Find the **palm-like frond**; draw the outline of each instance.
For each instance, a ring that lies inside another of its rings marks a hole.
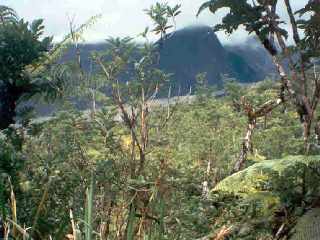
[[[132,38],[128,37],[121,38],[117,37],[116,38],[112,37],[111,37],[106,40],[107,41],[108,49],[108,54],[112,55],[114,57],[116,56],[121,58],[126,59],[131,55],[132,51],[136,48],[136,45],[133,41],[132,43]]]
[[[302,47],[304,47],[306,51],[306,55],[310,57],[319,57],[320,53],[320,31],[319,27],[320,21],[320,5],[318,0],[312,0],[303,8],[296,12],[298,14],[301,16],[308,14],[310,15],[310,19],[301,19],[297,21],[298,25],[298,27],[304,31],[304,37],[302,40]]]
[[[108,45],[112,48],[115,49],[120,49],[125,48],[132,44],[132,38],[128,37],[121,38],[117,37],[116,38],[112,37],[111,37],[106,40]]]
[[[0,24],[4,24],[10,22],[16,22],[18,19],[18,17],[16,13],[12,8],[2,5],[0,5]]]
[[[33,75],[37,75],[43,72],[52,64],[57,62],[62,56],[68,48],[73,41],[75,35],[80,36],[89,28],[92,27],[101,16],[102,15],[97,15],[92,17],[86,22],[80,26],[75,30],[64,37],[64,39],[53,47],[52,50],[47,53],[43,61],[38,62],[38,63],[31,66],[29,72]]]

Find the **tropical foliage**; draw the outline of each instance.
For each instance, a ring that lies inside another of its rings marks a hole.
[[[305,231],[304,222],[313,212],[308,210],[319,207],[319,127],[316,122],[317,104],[312,102],[312,116],[298,108],[303,103],[295,101],[301,97],[310,97],[309,92],[314,90],[313,101],[318,101],[318,79],[306,89],[306,94],[288,83],[301,80],[282,72],[281,57],[289,58],[294,51],[303,61],[290,66],[291,71],[308,80],[318,77],[317,66],[310,72],[308,62],[316,55],[318,32],[314,25],[318,18],[318,1],[311,1],[298,14],[312,13],[310,19],[295,22],[306,31],[304,38],[292,48],[284,46],[280,55],[273,46],[275,37],[280,45],[287,34],[281,27],[281,22],[275,14],[276,1],[261,1],[251,4],[246,1],[212,0],[201,6],[200,12],[208,8],[214,13],[223,6],[231,10],[216,29],[231,32],[243,25],[247,31],[256,33],[273,58],[279,72],[280,83],[270,79],[246,87],[224,75],[224,93],[217,96],[215,87],[209,86],[206,73],[199,73],[196,77],[198,83],[195,96],[171,96],[171,89],[168,83],[175,76],[156,67],[159,60],[158,45],[148,41],[148,29],[141,34],[146,40],[145,44],[136,44],[132,38],[109,38],[106,42],[108,51],[92,53],[90,71],[83,68],[79,43],[85,24],[76,29],[71,23],[71,32],[62,43],[52,48],[50,38],[42,38],[44,30],[42,21],[38,20],[31,24],[19,19],[12,9],[0,5],[0,114],[1,125],[0,140],[0,239],[153,239],[216,239],[288,239],[293,235],[294,239],[300,236],[294,229]],[[17,105],[36,93],[41,96],[59,96],[62,104],[52,117],[44,119],[32,118],[15,125]],[[166,43],[170,21],[175,22],[180,6],[171,7],[167,4],[156,4],[147,11],[155,25],[154,33],[159,33],[161,45]],[[72,41],[76,50],[75,62],[60,64],[56,62],[65,47]],[[90,113],[78,110],[76,98],[90,103]],[[292,17],[290,2],[286,0],[288,13]],[[169,97],[158,99],[160,93]],[[94,16],[88,24],[96,21]],[[305,125],[301,132],[301,122]]]

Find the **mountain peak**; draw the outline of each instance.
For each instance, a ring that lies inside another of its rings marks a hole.
[[[192,26],[187,26],[176,31],[176,34],[196,34],[194,33],[203,34],[214,34],[214,32],[212,28],[206,25],[190,25]]]
[[[267,73],[262,69],[255,69],[255,64],[256,60],[263,61],[269,61],[264,53],[260,51],[262,49],[252,49],[248,46],[243,49],[235,46],[223,46],[211,27],[204,25],[194,25],[177,30],[173,33],[167,35],[167,37],[164,41],[158,42],[158,49],[160,58],[158,67],[168,73],[172,73],[171,84],[176,94],[180,88],[182,94],[188,92],[190,88],[194,86],[196,82],[196,76],[197,74],[206,72],[208,84],[213,85],[222,85],[221,75],[226,74],[236,78],[241,82],[250,82],[262,80]],[[107,43],[100,43],[98,44],[84,44],[80,46],[81,58],[83,62],[83,66],[86,70],[90,64],[89,57],[91,51],[102,51],[108,48]],[[75,54],[74,49],[70,49],[64,59],[65,60],[71,59]]]

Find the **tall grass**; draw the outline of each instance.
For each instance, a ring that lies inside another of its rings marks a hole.
[[[86,189],[86,199],[85,216],[85,220],[85,240],[92,240],[93,228],[93,209],[94,193],[95,177],[93,173],[92,172],[91,177],[89,188]]]

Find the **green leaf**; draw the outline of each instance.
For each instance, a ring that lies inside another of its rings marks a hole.
[[[134,240],[134,233],[135,217],[135,210],[133,204],[130,206],[130,210],[129,214],[127,222],[128,221],[127,225],[128,223],[127,230],[127,240]]]
[[[18,21],[18,17],[16,13],[12,8],[2,5],[0,5],[0,24],[9,23],[17,23]]]
[[[35,20],[32,22],[30,27],[33,34],[38,37],[42,35],[43,34],[44,26],[42,25],[43,23],[43,19],[39,19]]]
[[[93,172],[91,175],[90,185],[88,189],[87,187],[86,194],[86,199],[85,218],[85,240],[92,240],[93,228],[93,200],[94,190],[95,178]]]
[[[207,2],[206,2],[201,5],[196,15],[198,17],[204,10],[208,8],[213,4],[214,0],[212,0]]]

